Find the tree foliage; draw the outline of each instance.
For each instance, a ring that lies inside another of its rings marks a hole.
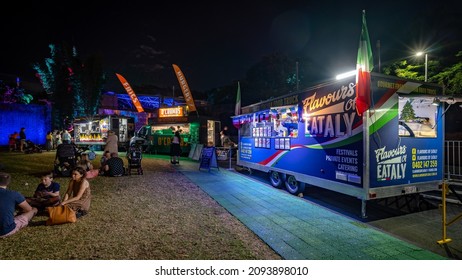
[[[459,51],[457,55],[455,56],[456,60],[451,59],[443,65],[440,61],[434,60],[428,60],[427,77],[428,82],[437,83],[444,86],[446,94],[462,95],[462,51]],[[388,75],[395,75],[404,78],[424,81],[425,77],[425,65],[423,64],[416,65],[410,64],[407,60],[403,60],[391,64],[385,67],[384,68],[384,73]]]
[[[72,98],[69,92],[68,81],[68,74],[66,64],[65,51],[53,44],[49,44],[50,52],[50,57],[45,59],[43,63],[33,63],[33,69],[37,72],[37,76],[40,80],[44,89],[49,96],[52,103],[52,126],[61,129],[63,128],[63,120],[72,115]]]
[[[83,63],[79,56],[75,47],[65,43],[58,45],[50,44],[50,57],[45,59],[43,63],[33,63],[33,69],[37,71],[37,75],[40,79],[45,90],[50,96],[52,103],[53,126],[57,128],[61,128],[65,127],[64,120],[71,120],[78,116],[91,116],[96,114],[97,112],[104,82],[104,76],[101,59],[95,55],[89,57]]]
[[[419,73],[419,68],[421,68],[421,66],[417,65],[413,65],[409,64],[407,60],[401,60],[403,61],[399,61],[395,62],[388,66],[384,68],[384,74],[391,75],[395,75],[399,77],[417,80],[424,80],[424,76],[420,76]]]
[[[447,94],[462,95],[462,51],[459,51],[457,55],[456,54],[457,62],[453,65],[446,68],[439,73],[435,75],[434,79],[440,84],[444,85]]]
[[[279,53],[274,53],[262,58],[262,60],[249,69],[246,75],[245,82],[247,86],[246,91],[251,94],[243,95],[243,102],[246,98],[245,103],[251,103],[286,94],[296,89],[296,81],[295,77],[296,69],[296,61],[286,55]]]
[[[402,60],[393,63],[385,67],[384,68],[384,74],[391,75],[399,77],[421,81],[425,81],[425,64],[423,63],[416,64],[412,64],[407,60]],[[427,81],[432,82],[436,81],[435,75],[440,71],[441,67],[439,61],[435,60],[428,60],[427,73]]]
[[[74,66],[70,81],[72,82],[72,89],[74,93],[75,103],[74,116],[93,116],[97,113],[104,82],[104,77],[101,58],[95,55],[92,55],[87,58],[83,64],[77,62]]]
[[[0,102],[5,103],[13,103],[28,104],[33,100],[33,96],[31,94],[27,93],[25,89],[18,85],[14,86],[11,86],[7,84],[0,80]]]

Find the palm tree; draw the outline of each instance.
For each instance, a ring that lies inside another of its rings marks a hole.
[[[53,103],[52,110],[52,126],[59,129],[66,128],[64,121],[71,122],[76,116],[94,116],[97,112],[104,82],[104,76],[101,59],[95,55],[91,56],[83,63],[77,53],[75,46],[71,46],[65,42],[58,46],[53,44],[49,44],[51,57],[45,59],[44,63],[34,63],[32,67],[36,70],[44,88]]]

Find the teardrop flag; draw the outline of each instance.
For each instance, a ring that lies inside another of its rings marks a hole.
[[[174,64],[172,64],[173,67],[177,78],[181,88],[182,92],[190,112],[195,111],[197,111],[196,108],[192,95],[187,82],[184,76],[184,75],[178,66]]]
[[[144,110],[142,106],[135,93],[129,84],[123,76],[117,73],[116,74],[119,80],[120,81],[127,92],[133,103],[138,112],[144,112]]]

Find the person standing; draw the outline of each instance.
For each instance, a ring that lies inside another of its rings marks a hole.
[[[222,132],[224,136],[228,136],[229,138],[229,134],[228,127],[226,126],[224,126],[222,131],[220,132]]]
[[[22,127],[19,134],[20,144],[20,151],[23,152],[24,152],[24,149],[26,144],[25,141],[26,143],[26,138],[25,129],[26,128]]]
[[[234,143],[230,140],[229,136],[224,133],[224,131],[221,131],[220,134],[221,146],[227,148],[234,147]]]
[[[57,135],[58,133],[56,129],[54,129],[52,133],[52,148],[54,151],[57,147]]]
[[[57,131],[56,138],[56,150],[57,148],[57,147],[63,143],[62,140],[61,132],[59,131]]]
[[[37,212],[37,208],[31,207],[23,195],[16,191],[11,190],[7,190],[7,187],[11,181],[11,176],[7,173],[0,172],[0,238],[12,235],[28,225],[30,220],[35,216]],[[14,214],[16,207],[22,210],[21,214],[15,216]]]
[[[112,154],[113,153],[118,153],[118,138],[114,131],[110,130],[108,132],[108,136],[107,138],[105,147],[104,152],[108,151]]]
[[[171,144],[171,163],[174,164],[179,164],[179,160],[181,153],[181,148],[180,144],[181,140],[180,131],[178,130],[176,131],[175,131]]]
[[[17,137],[19,136],[18,132],[15,131],[14,133],[9,136],[9,150],[12,151],[16,151],[17,149],[17,143],[16,145]]]
[[[46,136],[46,150],[49,151],[53,149],[53,138],[52,133],[53,132],[49,131]]]
[[[64,129],[62,133],[62,139],[63,143],[71,143],[71,136],[69,132],[65,129]]]

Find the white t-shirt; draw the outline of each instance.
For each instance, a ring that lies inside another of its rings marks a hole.
[[[281,124],[283,123],[279,123],[279,124],[280,125],[276,126],[275,131],[277,135],[277,136],[281,136],[281,137],[289,135],[288,134],[288,129]]]

